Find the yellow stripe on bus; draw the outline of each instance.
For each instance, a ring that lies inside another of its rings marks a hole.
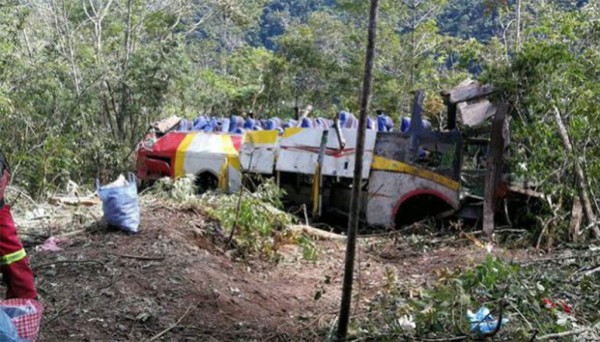
[[[378,156],[373,156],[373,159],[371,167],[374,170],[380,170],[403,173],[409,174],[414,176],[432,181],[442,185],[455,191],[457,191],[460,187],[459,183],[449,178],[433,172],[420,168],[398,161]]]
[[[244,143],[259,144],[274,144],[277,142],[278,132],[271,130],[269,131],[250,131],[245,133],[244,138]]]
[[[236,170],[239,171],[241,170],[241,167],[239,158],[236,156],[232,156],[227,158],[227,164]]]
[[[188,133],[178,147],[175,157],[175,178],[178,178],[184,176],[184,163],[186,154],[189,147],[191,143],[196,136],[197,133]]]
[[[232,141],[231,137],[232,136],[224,134],[226,135],[221,135],[223,152],[228,156],[237,156],[238,152],[235,148]]]
[[[283,134],[282,135],[283,138],[287,138],[299,133],[304,129],[300,127],[291,127],[285,129]]]

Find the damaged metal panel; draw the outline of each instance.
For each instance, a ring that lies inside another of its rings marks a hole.
[[[466,80],[457,87],[449,90],[445,90],[440,93],[445,99],[447,104],[456,104],[460,102],[469,101],[474,99],[478,99],[489,95],[493,93],[494,89],[492,85],[487,84],[483,85],[477,81],[471,80]]]
[[[150,129],[154,130],[156,133],[161,134],[165,134],[173,129],[180,124],[181,118],[177,116],[172,116],[168,118],[151,124]]]
[[[249,131],[245,133],[240,150],[240,157],[241,170],[253,173],[267,174],[269,175],[273,173],[274,165],[277,152],[278,135],[278,131]]]
[[[496,106],[486,99],[482,99],[475,102],[462,102],[457,105],[461,115],[461,120],[463,124],[469,127],[476,127],[480,126],[488,119],[494,116],[497,110]]]
[[[394,160],[405,161],[409,159],[409,150],[410,138],[408,135],[394,132],[379,132],[377,136],[374,153],[379,156]]]
[[[286,129],[280,140],[280,148],[279,155],[277,159],[276,169],[277,171],[308,174],[315,174],[319,152],[324,131],[323,129],[309,128],[299,128],[295,127]]]
[[[354,129],[342,129],[341,132],[346,144],[344,148],[340,149],[337,133],[333,128],[328,133],[327,146],[323,161],[322,175],[329,176],[351,178],[354,176],[354,171],[358,130]],[[369,178],[370,168],[372,161],[377,132],[373,130],[367,130],[365,136],[365,150],[363,156],[363,160],[362,179]]]

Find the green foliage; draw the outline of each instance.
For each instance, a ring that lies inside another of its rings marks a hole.
[[[159,179],[156,182],[150,190],[153,196],[169,200],[173,200],[182,203],[194,204],[199,203],[196,197],[197,192],[197,188],[195,184],[195,176],[191,175],[187,175],[176,180],[167,177]]]
[[[208,213],[219,221],[228,235],[233,230],[238,251],[244,256],[258,255],[268,259],[276,258],[278,245],[285,231],[285,227],[293,222],[292,216],[280,210],[283,190],[279,189],[274,182],[269,180],[259,185],[256,191],[251,192],[245,191],[239,196],[220,195],[211,193],[203,195],[201,200],[208,205]]]
[[[161,200],[180,208],[199,210],[213,219],[219,222],[227,238],[234,229],[234,248],[241,258],[259,257],[277,262],[281,256],[278,252],[279,248],[286,244],[296,245],[301,249],[303,259],[309,261],[316,261],[320,255],[320,251],[314,240],[309,236],[289,230],[288,227],[295,222],[295,217],[282,210],[281,198],[284,192],[276,186],[272,180],[268,180],[258,186],[257,191],[249,192],[245,188],[240,202],[239,195],[230,195],[218,192],[209,192],[197,197],[197,189],[194,175],[190,175],[178,179],[162,178],[155,182],[152,187],[144,191],[141,202]]]
[[[251,30],[266,1],[260,0],[237,2],[225,1],[139,1],[115,0],[90,3],[71,0],[58,0],[50,3],[30,1],[10,1],[2,5],[0,16],[0,92],[0,143],[13,164],[20,166],[14,180],[36,196],[53,189],[70,179],[81,184],[90,184],[93,177],[108,179],[131,167],[125,159],[142,136],[148,124],[163,116],[197,111],[214,100],[211,88],[204,89],[198,97],[198,88],[189,86],[197,81],[197,75],[223,76],[218,70],[223,62],[223,57],[244,44],[244,30]],[[240,83],[227,75],[226,82],[217,79],[213,84],[229,85],[218,100],[227,103],[246,102],[255,97],[261,83],[255,81],[257,65],[248,62],[252,59],[268,64],[264,50],[257,49],[258,53],[245,59],[238,59],[237,77],[244,77]],[[203,55],[196,56],[193,52],[207,47]]]
[[[540,11],[537,24],[529,26],[524,32],[527,39],[520,50],[508,65],[491,65],[488,69],[485,78],[503,92],[502,96],[514,105],[512,133],[511,169],[521,178],[535,184],[553,200],[548,203],[550,211],[555,213],[555,217],[568,218],[572,198],[576,193],[574,178],[574,162],[582,164],[589,181],[589,188],[594,196],[600,174],[596,157],[600,151],[594,141],[598,135],[600,102],[597,96],[600,56],[600,42],[598,38],[597,11],[585,6],[581,12],[566,12],[551,6],[546,6]],[[567,127],[574,153],[567,153],[559,136],[555,115],[557,111]],[[555,230],[560,234],[569,224],[560,218],[557,224],[564,229]]]
[[[448,338],[458,336],[472,336],[466,315],[468,310],[475,312],[482,306],[488,307],[496,319],[500,305],[504,302],[503,317],[510,320],[500,331],[499,336],[513,340],[528,340],[535,329],[541,335],[565,331],[573,328],[575,324],[593,324],[600,319],[594,307],[598,301],[594,294],[598,289],[597,285],[590,286],[594,279],[587,277],[580,281],[572,278],[578,266],[569,264],[554,267],[550,270],[544,267],[525,267],[488,255],[482,263],[474,267],[453,272],[442,273],[437,285],[432,288],[421,291],[417,298],[409,299],[406,290],[399,286],[394,270],[387,270],[385,278],[385,286],[379,295],[371,302],[368,318],[356,320],[356,330],[367,336],[380,336],[381,340],[393,341],[400,337],[407,338]],[[417,329],[412,329],[399,325],[399,318],[404,316],[413,317]],[[543,299],[548,299],[557,305],[550,308],[546,307]],[[563,303],[568,305],[574,315],[566,315]]]

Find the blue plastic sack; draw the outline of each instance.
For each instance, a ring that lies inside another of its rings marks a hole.
[[[104,216],[109,224],[122,230],[131,233],[137,233],[140,221],[140,210],[138,200],[137,186],[135,176],[129,172],[128,179],[124,185],[120,184],[111,184],[104,186],[100,186],[100,181],[96,179],[97,187],[97,191],[103,205],[103,210]]]

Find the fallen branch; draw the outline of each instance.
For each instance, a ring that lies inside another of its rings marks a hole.
[[[106,253],[108,254],[119,257],[139,260],[154,261],[163,261],[165,258],[165,256],[152,257],[150,256],[141,256],[124,254],[110,253]]]
[[[9,190],[13,191],[18,192],[18,196],[13,202],[13,204],[22,196],[27,199],[28,199],[31,204],[33,204],[33,206],[38,207],[38,203],[33,200],[27,193],[23,191],[11,186],[7,186],[6,189]]]
[[[448,338],[430,339],[422,339],[421,341],[431,342],[446,341],[458,341],[467,340],[468,338],[468,336],[457,336],[455,337]]]
[[[536,340],[546,340],[560,338],[575,335],[580,334],[590,329],[586,327],[587,328],[582,328],[564,332],[544,335],[536,338]]]
[[[497,229],[499,230],[494,230],[493,234],[511,233],[520,234],[528,232],[528,230],[524,229]],[[479,235],[484,234],[484,231],[483,230],[480,230],[476,231],[470,232],[471,235]]]
[[[86,228],[82,228],[84,229],[79,229],[66,233],[55,236],[60,239],[61,238],[65,238],[72,237],[86,232],[89,230]]]
[[[146,342],[150,342],[158,340],[159,338],[168,332],[176,327],[186,317],[199,306],[200,302],[199,302],[194,305],[190,305],[184,314],[173,324],[148,340],[146,340]]]
[[[577,255],[572,255],[560,256],[549,258],[543,258],[521,263],[521,266],[528,266],[534,264],[548,262],[549,262],[572,259],[591,258],[593,257],[600,256],[600,252],[595,252],[597,253],[592,253]]]
[[[316,238],[320,240],[345,240],[346,238],[345,236],[329,232],[324,231],[310,226],[304,225],[293,225],[288,227],[289,230],[293,232],[298,232],[304,234],[309,235]]]
[[[431,220],[438,220],[443,219],[449,217],[457,211],[456,209],[450,209],[434,216],[435,217],[428,217],[418,221],[412,223],[399,229],[394,229],[384,233],[367,234],[362,237],[368,238],[373,237],[383,237],[387,236],[400,235],[410,230],[415,229]]]
[[[59,205],[80,206],[78,205],[87,206],[91,206],[98,205],[101,203],[99,199],[94,197],[83,198],[77,197],[69,197],[51,196],[48,201],[51,204],[55,205]]]
[[[70,302],[68,300],[67,303],[57,310],[57,312],[50,318],[45,320],[44,322],[44,326],[46,326],[55,320],[60,316],[64,309],[65,309],[69,306]]]
[[[490,338],[496,335],[499,331],[502,325],[503,314],[505,305],[505,300],[504,298],[500,300],[499,305],[499,310],[497,322],[496,327],[492,333],[486,335],[487,338]],[[505,296],[506,294],[506,289],[505,291]]]
[[[589,277],[590,276],[595,273],[600,271],[600,266],[597,267],[588,271],[584,273],[584,275]]]

